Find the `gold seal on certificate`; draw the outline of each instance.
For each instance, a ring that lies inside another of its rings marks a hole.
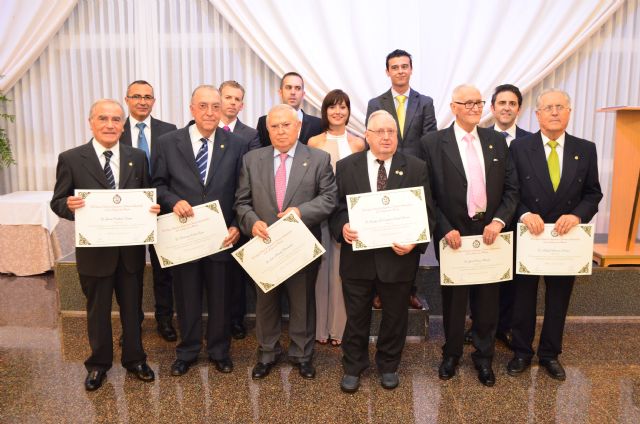
[[[256,236],[232,254],[233,256],[257,284],[265,294],[273,289],[317,258],[326,252],[321,244],[313,235],[298,216],[294,212],[290,212],[267,228],[269,236],[266,240]]]
[[[500,233],[491,245],[484,244],[482,235],[461,237],[461,247],[454,250],[447,244],[445,238],[441,239],[439,244],[440,254],[440,277],[441,285],[469,285],[495,283],[512,279],[513,247],[513,232]]]
[[[395,243],[404,245],[428,242],[431,238],[423,186],[360,194],[346,195],[350,228],[358,233],[358,238],[352,245],[353,251],[390,247]]]
[[[561,236],[554,230],[554,224],[545,224],[543,232],[535,237],[524,224],[519,223],[516,260],[516,274],[522,274],[559,276],[564,275],[591,275],[592,271],[593,246],[594,242],[594,229],[592,224],[578,224],[567,233]]]
[[[228,229],[218,200],[193,207],[194,217],[180,217],[174,212],[158,216],[158,240],[155,247],[161,267],[165,268],[199,259],[233,247],[232,245],[225,247],[222,242],[228,235]]]
[[[97,190],[75,190],[74,195],[85,200],[85,206],[75,211],[75,235],[76,247],[99,247],[153,244],[156,240],[156,228],[157,216],[149,210],[156,202],[156,189],[148,188],[146,189]]]

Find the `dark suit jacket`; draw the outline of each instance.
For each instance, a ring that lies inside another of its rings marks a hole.
[[[310,138],[323,132],[322,131],[321,119],[307,114],[303,112],[303,118],[302,125],[298,139],[301,143],[306,144]],[[262,147],[271,146],[271,142],[269,136],[266,124],[266,114],[258,119],[257,129]]]
[[[173,131],[178,128],[173,124],[156,119],[151,116],[151,126],[150,124],[151,138],[150,142],[151,144],[151,149],[153,149],[154,144],[157,139],[163,135],[169,132]],[[123,132],[120,138],[120,144],[126,144],[132,147],[132,136],[130,124],[130,120],[127,118],[125,122]]]
[[[192,207],[215,200],[219,200],[227,226],[237,226],[233,208],[235,192],[240,170],[242,157],[247,150],[248,143],[231,133],[219,129],[215,131],[212,159],[209,168],[206,184],[201,183],[189,134],[189,126],[166,134],[158,139],[151,155],[153,172],[152,185],[158,189],[158,202],[161,206],[163,214],[172,212],[175,204],[180,200],[186,200]],[[226,261],[230,259],[229,251],[224,251],[208,257],[213,260],[222,260]]]
[[[516,219],[526,212],[539,214],[546,223],[554,223],[562,214],[573,214],[579,217],[583,223],[589,222],[598,210],[598,205],[603,196],[598,179],[597,154],[595,144],[586,140],[580,139],[565,133],[565,143],[563,147],[563,158],[561,178],[557,191],[553,190],[540,130],[512,144],[510,149],[514,164],[517,170],[520,183],[520,199],[516,214]]]
[[[237,118],[236,124],[232,133],[248,142],[248,150],[253,150],[262,147],[258,134],[257,130],[246,125]]]
[[[410,88],[408,107],[405,114],[404,136],[401,136],[394,100],[391,89],[379,96],[370,100],[368,104],[366,116],[366,124],[371,114],[375,111],[383,109],[389,112],[394,118],[398,126],[398,151],[416,156],[424,160],[426,159],[420,156],[421,150],[419,145],[421,137],[430,132],[438,130],[432,98],[421,94]]]
[[[531,132],[525,130],[516,125],[516,131],[514,140],[524,137],[531,134]],[[495,124],[490,127],[487,127],[501,133],[501,130],[495,126]]]
[[[461,157],[455,137],[453,124],[448,128],[428,134],[421,139],[423,153],[427,159],[427,164],[436,211],[436,222],[435,239],[439,240],[451,230],[458,230],[462,236],[475,235],[470,225],[467,208],[467,181]],[[518,203],[518,180],[515,168],[511,160],[505,139],[502,135],[491,129],[477,127],[484,158],[487,207],[483,224],[487,225],[495,218],[500,218],[507,226],[511,221]]]
[[[343,226],[349,221],[346,199],[346,195],[371,192],[367,163],[367,152],[363,151],[351,155],[337,162],[336,167],[336,179],[338,187],[338,207],[330,219],[330,230],[335,239],[341,242],[340,267],[341,278],[373,280],[377,277],[381,282],[399,282],[414,281],[417,270],[420,254],[426,251],[427,243],[420,243],[407,255],[399,256],[390,248],[384,248],[353,252],[352,245],[345,242],[342,233]],[[429,218],[429,228],[433,230],[434,222],[434,213],[426,167],[424,162],[412,156],[397,152],[392,159],[386,190],[420,186],[424,187],[426,205]],[[401,175],[396,171],[403,171]]]
[[[66,201],[67,197],[73,195],[75,189],[110,189],[102,167],[96,154],[92,141],[86,144],[66,151],[59,155],[56,173],[56,182],[50,207],[59,217],[74,221],[75,215],[67,208]],[[145,264],[145,245],[121,247],[82,247],[76,248],[76,260],[79,274],[94,277],[105,277],[113,274],[117,268],[119,257],[122,257],[124,265],[129,272],[134,273],[142,271]],[[119,189],[133,189],[150,187],[146,157],[143,151],[120,143],[120,166]]]

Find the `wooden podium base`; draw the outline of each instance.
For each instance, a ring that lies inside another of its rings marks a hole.
[[[630,250],[609,248],[607,244],[594,244],[593,260],[602,267],[605,267],[613,265],[640,265],[640,245],[636,245]]]

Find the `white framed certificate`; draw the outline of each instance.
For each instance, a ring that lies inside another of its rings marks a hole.
[[[543,232],[535,237],[524,224],[519,223],[517,228],[518,234],[516,260],[516,274],[568,276],[573,275],[592,275],[593,246],[594,242],[594,229],[592,224],[578,224],[564,235],[559,235],[554,229],[554,224],[545,224]]]
[[[431,238],[423,186],[367,193],[347,195],[347,203],[350,228],[358,233],[358,239],[351,244],[354,251],[391,247],[395,243],[405,245],[429,242]]]
[[[256,236],[231,254],[251,277],[265,294],[273,289],[326,252],[323,246],[313,235],[298,216],[294,212],[290,212],[267,228],[269,236],[266,240]]]
[[[104,247],[152,244],[156,242],[157,215],[149,211],[156,202],[156,188],[146,188],[144,189],[101,190],[75,190],[74,195],[85,200],[85,206],[75,210],[75,247]]]
[[[166,268],[195,260],[229,249],[234,246],[224,246],[223,241],[228,235],[228,229],[218,200],[193,207],[194,217],[180,217],[174,212],[158,216],[158,239],[155,247],[161,267]]]
[[[482,235],[461,237],[461,247],[454,250],[449,246],[444,238],[440,240],[439,246],[440,258],[440,281],[442,286],[487,284],[511,280],[513,276],[513,232],[500,233],[491,245],[485,245]]]

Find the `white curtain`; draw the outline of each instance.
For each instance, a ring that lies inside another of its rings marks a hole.
[[[64,23],[76,4],[78,0],[42,0],[14,1],[2,0],[0,4],[2,8],[0,15],[0,40],[2,40],[2,48],[0,54],[0,91],[4,92],[14,84],[28,69],[48,45],[49,41]]]

